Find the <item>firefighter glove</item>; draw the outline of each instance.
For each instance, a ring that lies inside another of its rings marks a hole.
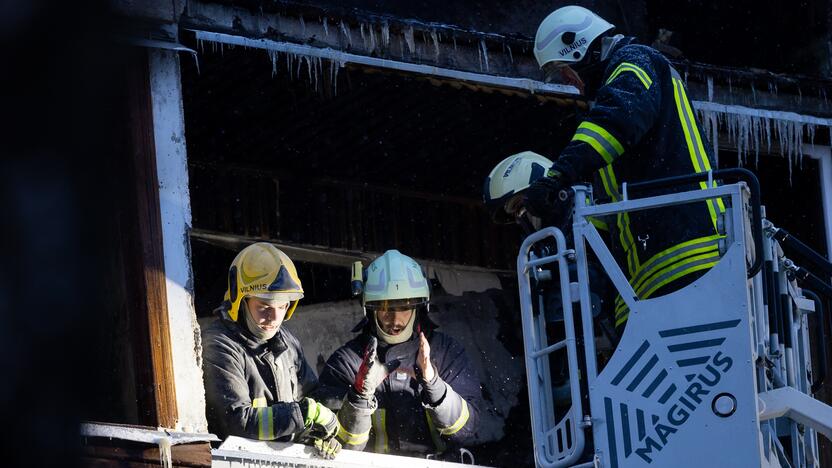
[[[322,404],[310,398],[305,398],[299,402],[304,419],[304,425],[307,430],[310,437],[327,441],[336,435],[338,428],[338,421],[336,416],[332,411]]]
[[[324,459],[332,460],[338,454],[342,447],[341,443],[334,437],[326,440],[317,438],[313,440],[313,445],[316,449],[317,455]]]
[[[565,173],[553,166],[546,174],[533,182],[526,191],[524,205],[530,214],[543,219],[546,224],[560,225],[569,215],[572,197],[571,182]]]
[[[354,391],[360,397],[367,400],[371,400],[374,396],[377,387],[385,380],[389,373],[397,369],[400,364],[400,360],[393,360],[387,363],[381,363],[378,357],[377,348],[377,337],[371,336],[365,348],[362,362],[357,372],[354,384]]]

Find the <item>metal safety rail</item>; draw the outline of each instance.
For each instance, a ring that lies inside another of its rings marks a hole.
[[[568,247],[561,231],[551,227],[527,237],[518,256],[518,273],[536,461],[540,467],[566,467],[582,457],[585,429],[592,429],[594,454],[583,454],[584,466],[623,467],[674,466],[817,467],[817,431],[832,438],[832,408],[811,398],[819,380],[812,374],[812,356],[807,314],[823,310],[793,280],[811,276],[782,255],[771,225],[763,220],[757,180],[749,171],[735,169],[622,186],[623,200],[594,206],[590,187],[575,186],[574,251]],[[676,292],[651,299],[640,299],[589,219],[718,199],[724,202],[725,210],[718,219],[720,261],[698,280]],[[591,249],[630,311],[626,329],[607,365],[599,372],[596,358],[587,255]],[[544,301],[534,311],[532,285],[541,265],[558,262],[566,339],[549,345],[545,332]],[[548,373],[549,354],[564,347],[567,351],[572,406],[562,421],[554,421],[551,377]],[[627,194],[654,188],[689,185],[701,181],[702,189],[634,199]],[[556,254],[542,258],[534,258],[534,244],[551,237],[557,242]],[[582,349],[577,349],[573,302],[580,303]],[[582,383],[589,392],[589,411],[584,411],[580,395]],[[577,264],[577,282],[570,283],[568,269],[571,260]],[[716,187],[714,178],[744,180],[737,183]],[[578,352],[583,350],[584,367],[578,370]]]
[[[471,452],[460,448],[460,463],[420,458],[341,449],[334,460],[325,460],[317,456],[313,448],[307,445],[285,442],[252,440],[230,435],[219,448],[212,450],[212,468],[256,468],[274,467],[299,468],[488,468],[475,464]]]
[[[581,455],[585,446],[584,419],[579,385],[571,385],[579,381],[578,353],[576,343],[570,284],[568,270],[568,256],[574,258],[574,250],[567,250],[564,234],[557,228],[547,227],[527,237],[521,246],[517,266],[526,366],[535,460],[539,467],[558,467],[572,465]],[[541,280],[545,271],[540,267],[557,262],[563,301],[565,339],[551,344],[548,343],[543,299],[539,298],[539,306],[537,312],[532,304],[531,279]],[[550,353],[566,348],[570,383],[571,407],[560,421],[555,421],[555,409],[549,363]],[[556,243],[557,253],[537,259],[531,251],[532,245],[551,237]]]

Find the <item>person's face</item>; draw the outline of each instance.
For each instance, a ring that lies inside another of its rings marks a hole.
[[[259,328],[269,333],[277,331],[285,317],[287,311],[290,304],[288,301],[271,301],[254,297],[247,298],[248,310],[252,318]]]
[[[381,328],[386,334],[395,336],[402,332],[405,328],[410,320],[413,313],[415,313],[414,309],[400,311],[382,310],[381,309],[376,311],[378,323]]]
[[[562,62],[548,62],[542,68],[544,75],[544,81],[548,83],[555,83],[569,85],[576,87],[582,95],[584,92],[585,84],[578,74],[574,69]]]

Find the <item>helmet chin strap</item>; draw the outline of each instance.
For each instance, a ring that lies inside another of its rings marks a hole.
[[[244,314],[246,326],[249,332],[253,334],[258,339],[266,341],[274,337],[280,328],[279,326],[273,331],[266,331],[259,327],[249,312],[246,299],[245,298],[241,300],[240,307],[240,311]]]
[[[377,315],[374,311],[373,316],[377,336],[386,343],[393,345],[402,343],[410,339],[413,333],[413,327],[415,322],[415,318],[418,312],[414,310],[410,319],[403,330],[396,335],[391,335],[386,333],[378,322]]]
[[[613,50],[619,41],[620,41],[624,38],[624,34],[617,34],[613,36],[604,37],[602,40],[600,59],[601,63],[602,62],[608,59],[610,54]]]

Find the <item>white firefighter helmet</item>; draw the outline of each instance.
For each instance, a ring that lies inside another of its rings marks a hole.
[[[509,223],[514,222],[514,218],[506,212],[505,205],[514,195],[526,189],[536,180],[544,175],[547,169],[551,167],[554,162],[543,156],[531,151],[525,151],[508,157],[495,166],[484,182],[483,199],[487,207],[491,210],[493,221],[500,223]]]
[[[541,69],[546,64],[552,62],[560,62],[566,64],[579,62],[584,59],[590,46],[594,40],[606,32],[614,28],[615,26],[586,8],[572,5],[559,8],[547,16],[541,23],[536,33],[533,52]]]
[[[429,286],[420,266],[416,261],[396,250],[389,250],[369,264],[366,273],[366,279],[364,284],[363,299],[364,306],[373,310],[381,308],[394,308],[410,309],[427,305],[430,297]]]
[[[398,344],[409,340],[413,334],[417,315],[419,310],[427,307],[430,299],[430,291],[428,283],[419,264],[411,258],[395,250],[389,250],[372,262],[367,269],[363,295],[363,302],[366,309],[370,311],[376,334],[381,340],[389,344]],[[405,328],[396,334],[387,334],[379,321],[378,315],[380,311],[403,312],[408,310],[413,311],[410,316]]]

